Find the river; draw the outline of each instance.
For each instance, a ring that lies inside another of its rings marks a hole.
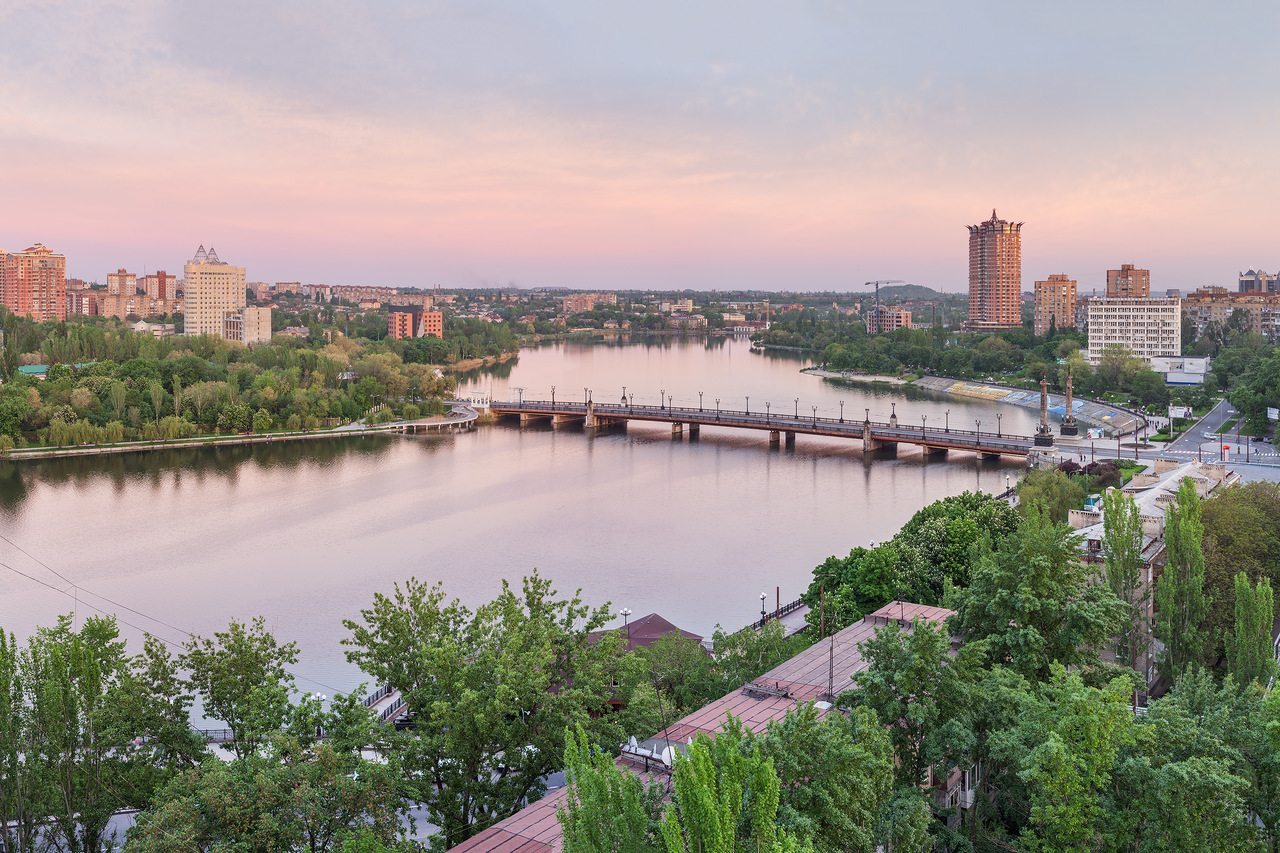
[[[918,449],[904,446],[896,459],[863,460],[860,443],[798,436],[794,448],[769,449],[765,432],[704,428],[699,439],[672,439],[669,426],[633,424],[627,430],[590,435],[580,428],[500,423],[468,433],[411,437],[362,438],[0,464],[0,561],[0,626],[22,637],[64,613],[115,612],[133,651],[143,629],[179,643],[187,631],[208,636],[234,618],[262,617],[279,639],[299,642],[298,686],[306,692],[347,692],[365,679],[342,655],[343,623],[408,576],[443,584],[448,596],[480,604],[536,567],[565,593],[581,587],[584,601],[629,608],[637,617],[655,611],[684,628],[708,636],[716,624],[732,630],[759,617],[761,591],[772,609],[779,588],[783,603],[797,597],[822,559],[892,535],[921,505],[966,490],[1000,491],[1022,471],[1021,460],[981,461],[963,452],[924,461]],[[624,385],[637,402],[658,402],[663,391],[679,405],[730,408],[794,412],[839,416],[887,418],[893,405],[903,423],[948,423],[957,428],[995,428],[997,407],[978,399],[937,398],[911,389],[840,384],[799,373],[808,361],[797,354],[752,352],[746,339],[691,337],[608,343],[558,342],[523,351],[517,360],[464,375],[462,384],[507,400],[520,387],[526,399],[580,399],[586,387],[597,401],[620,399]],[[1002,429],[1027,436],[1034,430],[1034,411],[1004,406]]]

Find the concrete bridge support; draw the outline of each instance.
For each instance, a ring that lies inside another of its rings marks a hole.
[[[863,433],[863,444],[864,454],[883,450],[888,451],[896,455],[897,447],[897,442],[886,441],[875,439],[872,435],[872,430],[870,424],[864,424]]]
[[[551,416],[552,422],[554,426],[559,426],[564,424],[573,423],[582,420],[580,416],[569,414],[556,414]]]
[[[785,447],[790,448],[794,448],[795,444],[795,431],[785,431]]]
[[[937,456],[946,456],[948,452],[948,448],[944,447],[925,445],[922,446],[924,457]]]
[[[671,430],[673,438],[682,437],[683,431],[683,424],[679,422],[672,423],[672,428]]]
[[[700,434],[700,424],[696,423],[692,423],[688,424],[689,439],[696,439]]]
[[[771,430],[769,433],[769,443],[771,447],[777,447],[780,442],[780,432],[777,430]]]

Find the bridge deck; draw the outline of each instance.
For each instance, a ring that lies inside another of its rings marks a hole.
[[[589,413],[587,404],[543,401],[491,402],[493,415],[523,415],[533,417],[565,416],[586,418],[589,414],[604,422],[641,421],[750,429],[841,438],[865,439],[869,428],[869,437],[876,442],[913,444],[935,449],[953,449],[988,454],[1026,456],[1035,447],[1032,437],[990,432],[980,432],[957,429],[920,428],[898,424],[819,417],[811,417],[742,411],[610,404],[591,404]]]

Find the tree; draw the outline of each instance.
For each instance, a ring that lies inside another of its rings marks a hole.
[[[1070,510],[1083,508],[1086,495],[1085,488],[1079,478],[1072,477],[1061,471],[1052,468],[1031,470],[1017,485],[1019,511],[1025,515],[1030,508],[1038,504],[1043,507],[1055,524],[1067,522]]]
[[[109,394],[112,407],[115,413],[115,420],[121,420],[123,411],[127,400],[128,389],[124,382],[117,380],[110,385]]]
[[[454,845],[512,813],[544,791],[544,777],[560,766],[565,728],[579,725],[605,742],[616,741],[611,719],[603,715],[620,662],[621,641],[615,631],[592,635],[609,617],[608,605],[592,610],[576,597],[561,599],[547,580],[534,573],[525,579],[519,596],[505,582],[498,598],[472,611],[456,600],[446,603],[442,589],[412,579],[389,596],[377,594],[372,607],[361,611],[362,622],[343,621],[349,632],[347,658],[382,683],[399,688],[414,724],[403,752],[406,769],[418,779],[417,792],[433,822],[442,828],[434,845]]]
[[[269,413],[264,409],[260,408],[253,416],[253,430],[256,432],[265,432],[271,429],[272,421]]]
[[[1054,662],[1078,666],[1096,665],[1100,658],[1097,650],[1117,634],[1124,617],[1124,606],[1106,585],[1094,584],[1079,558],[1080,537],[1066,524],[1053,524],[1047,512],[1032,505],[1024,521],[1000,551],[993,552],[985,539],[977,549],[971,587],[955,591],[949,603],[958,613],[948,621],[952,631],[970,641],[989,639],[993,662],[1010,667],[1035,684],[1046,679]]]
[[[879,818],[892,796],[894,775],[893,753],[887,731],[870,708],[857,708],[847,717],[834,713],[823,717],[813,701],[789,709],[783,719],[771,721],[763,735],[758,738],[762,756],[772,761],[779,780],[778,826],[797,837],[810,841],[816,853],[837,853],[849,850],[873,850],[876,846]]]
[[[1210,635],[1226,632],[1234,616],[1234,577],[1243,571],[1253,584],[1263,577],[1269,578],[1273,589],[1280,583],[1280,526],[1274,522],[1280,515],[1280,483],[1254,482],[1216,490],[1201,506],[1204,529],[1205,590],[1211,601],[1205,626]]]
[[[1134,739],[1134,716],[1128,707],[1131,685],[1127,679],[1116,679],[1101,689],[1086,687],[1077,671],[1068,674],[1063,666],[1057,663],[1039,698],[1027,705],[1017,726],[1000,737],[997,754],[1015,767],[1029,794],[1030,817],[1018,840],[1029,852],[1093,851],[1102,847],[1102,825],[1106,812],[1103,797],[1110,787],[1112,770],[1120,748]]]
[[[164,387],[158,379],[150,383],[149,387],[151,400],[153,405],[153,418],[154,422],[158,423],[162,413],[162,407],[165,395]]]
[[[962,752],[969,739],[967,722],[976,705],[971,687],[980,677],[982,659],[987,651],[985,642],[974,642],[962,647],[953,660],[951,656],[951,642],[945,626],[916,619],[910,629],[901,629],[896,622],[877,630],[872,638],[858,645],[868,668],[854,676],[857,687],[841,695],[840,704],[867,708],[875,713],[881,725],[886,726],[897,762],[895,777],[899,786],[918,786],[928,768],[948,761],[962,763]]]
[[[1274,618],[1274,600],[1269,580],[1263,577],[1256,586],[1251,586],[1244,572],[1235,575],[1235,629],[1225,638],[1228,665],[1238,684],[1248,684],[1255,681],[1265,684],[1275,673],[1276,664],[1271,635]]]
[[[1115,597],[1122,603],[1125,612],[1116,641],[1117,659],[1128,659],[1131,669],[1145,674],[1145,667],[1139,668],[1139,659],[1145,657],[1150,644],[1149,610],[1151,591],[1144,573],[1146,563],[1142,556],[1143,530],[1137,506],[1133,499],[1118,489],[1103,494],[1103,518],[1104,532],[1102,545],[1107,583]]]
[[[1211,603],[1204,591],[1204,555],[1201,547],[1204,531],[1199,497],[1193,479],[1185,478],[1179,487],[1174,504],[1167,510],[1165,534],[1167,564],[1157,584],[1156,595],[1157,612],[1156,635],[1166,646],[1161,666],[1166,675],[1172,679],[1180,677],[1190,663],[1204,661],[1209,638],[1203,624]]]
[[[732,853],[739,850],[755,850],[761,853],[795,853],[812,849],[778,826],[779,781],[771,760],[763,756],[758,745],[745,738],[740,722],[730,716],[722,732],[713,739],[699,732],[684,755],[677,755],[673,775],[673,801],[667,809],[660,828],[668,853]]]
[[[226,723],[233,737],[231,747],[236,757],[242,759],[254,752],[267,735],[281,729],[288,715],[291,695],[294,691],[294,676],[285,668],[297,663],[297,645],[293,641],[281,644],[265,628],[265,620],[259,615],[249,626],[233,619],[225,632],[216,632],[213,640],[197,637],[186,643],[180,660],[183,667],[190,671],[189,685],[199,694],[206,715]]]
[[[664,849],[658,822],[665,792],[662,785],[652,782],[645,784],[637,776],[618,767],[611,755],[591,743],[582,727],[578,726],[575,733],[566,730],[564,762],[567,792],[556,812],[563,831],[563,850],[567,853],[646,853]]]

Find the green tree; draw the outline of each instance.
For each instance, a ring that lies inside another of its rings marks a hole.
[[[564,761],[567,792],[556,811],[563,831],[563,850],[567,853],[643,853],[665,849],[659,831],[659,823],[665,791],[662,785],[654,782],[644,784],[638,776],[619,767],[610,754],[591,743],[582,727],[578,725],[576,732],[566,731]]]
[[[1204,529],[1205,591],[1212,601],[1205,623],[1206,630],[1213,636],[1227,631],[1234,616],[1234,577],[1243,571],[1253,584],[1263,577],[1269,578],[1273,590],[1280,581],[1280,526],[1274,522],[1280,515],[1280,483],[1251,482],[1218,489],[1201,504]]]
[[[673,801],[668,807],[661,825],[661,831],[668,853],[731,853],[742,850],[756,850],[762,853],[796,853],[813,849],[778,827],[779,781],[771,760],[763,756],[758,744],[744,738],[741,724],[731,716],[715,739],[699,733],[683,755],[677,755],[672,779]]]
[[[265,628],[265,620],[259,616],[248,625],[233,619],[225,632],[215,632],[213,639],[194,637],[184,645],[181,665],[190,672],[189,683],[201,700],[205,714],[226,724],[232,734],[231,748],[239,760],[255,752],[258,746],[268,735],[281,729],[289,713],[291,695],[294,691],[294,678],[287,668],[297,662],[297,646],[295,642],[280,643]]]
[[[260,408],[253,416],[253,430],[256,432],[265,432],[271,429],[272,421],[270,415],[265,409]]]
[[[442,831],[434,843],[454,845],[518,810],[526,799],[535,799],[544,791],[544,777],[560,766],[565,728],[579,724],[602,741],[617,741],[611,718],[603,717],[620,662],[621,644],[616,631],[591,636],[609,618],[608,605],[592,610],[576,597],[563,600],[537,572],[524,579],[522,595],[505,584],[498,598],[472,611],[456,600],[445,603],[443,590],[411,580],[388,597],[377,593],[372,607],[361,611],[361,624],[347,619],[347,658],[373,677],[400,690],[415,726],[404,748],[405,767],[420,781],[417,792],[431,819]]]
[[[998,756],[1015,766],[1029,793],[1030,819],[1018,839],[1020,846],[1031,852],[1094,851],[1102,847],[1106,809],[1104,797],[1111,787],[1113,767],[1120,749],[1134,739],[1134,716],[1128,706],[1132,682],[1117,678],[1100,690],[1085,686],[1078,672],[1067,673],[1063,666],[1056,664],[1040,698],[1025,708],[1018,725],[999,739]]]
[[[1108,586],[1124,608],[1124,618],[1116,639],[1116,654],[1118,660],[1127,660],[1134,671],[1145,674],[1145,666],[1140,666],[1140,660],[1144,660],[1150,645],[1149,611],[1151,595],[1149,582],[1144,575],[1146,563],[1142,556],[1143,530],[1137,506],[1133,499],[1120,490],[1110,490],[1103,495],[1103,517],[1104,533],[1102,544]]]
[[[945,626],[916,619],[909,631],[892,623],[876,631],[873,637],[858,646],[868,667],[854,676],[856,688],[841,695],[839,703],[871,709],[888,732],[897,763],[895,773],[898,786],[917,786],[929,768],[946,762],[963,763],[962,753],[970,739],[968,722],[976,704],[972,686],[980,679],[986,643],[976,642],[965,645],[952,659],[951,641]]]
[[[783,719],[771,721],[763,735],[758,738],[762,756],[772,761],[779,780],[778,827],[811,843],[817,853],[837,853],[850,850],[875,850],[880,816],[891,799],[894,781],[893,754],[888,732],[871,709],[858,707],[847,717],[838,713],[822,716],[813,701],[789,709]]]
[[[109,394],[112,407],[115,413],[115,419],[118,421],[122,420],[124,408],[127,401],[128,389],[124,382],[117,380],[110,385]]]
[[[1263,577],[1256,586],[1251,586],[1247,577],[1243,572],[1236,575],[1235,586],[1235,628],[1226,638],[1226,649],[1229,668],[1238,683],[1245,684],[1255,681],[1265,684],[1276,672],[1276,663],[1271,634],[1274,617],[1274,600],[1269,580]]]
[[[1025,515],[1034,505],[1041,505],[1055,524],[1067,522],[1070,510],[1083,508],[1086,495],[1085,488],[1080,478],[1071,476],[1057,469],[1033,469],[1017,484],[1018,505],[1020,512]]]
[[[1052,662],[1078,666],[1096,665],[1100,659],[1098,650],[1116,635],[1124,619],[1124,606],[1106,585],[1091,583],[1090,573],[1079,561],[1080,537],[1067,525],[1053,523],[1047,512],[1033,505],[1021,526],[996,553],[984,539],[977,551],[971,587],[954,591],[950,604],[958,613],[949,620],[952,631],[970,641],[988,639],[993,662],[1011,667],[1033,683],[1047,679]]]
[[[1210,639],[1204,626],[1211,602],[1204,592],[1205,561],[1201,545],[1204,533],[1200,501],[1194,481],[1186,477],[1179,487],[1174,504],[1167,509],[1165,535],[1167,565],[1158,582],[1155,596],[1157,608],[1156,635],[1166,646],[1161,665],[1166,675],[1172,679],[1180,677],[1190,663],[1204,661]]]
[[[163,386],[159,380],[150,383],[149,389],[151,399],[153,406],[153,418],[154,422],[158,423],[162,413],[162,408],[165,396],[165,392]]]

